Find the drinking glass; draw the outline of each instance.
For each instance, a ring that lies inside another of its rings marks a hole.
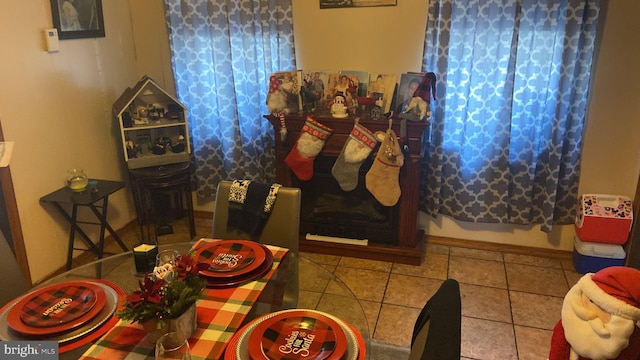
[[[156,257],[156,266],[161,266],[168,263],[172,265],[176,265],[176,260],[175,262],[176,257],[180,255],[180,253],[176,250],[170,249],[166,249],[168,250],[163,250],[158,253]]]
[[[167,269],[157,269],[163,267],[163,265],[169,264],[172,266],[168,269],[174,268],[176,264],[176,257],[181,254],[176,250],[169,249],[160,251],[156,257],[156,269],[154,269],[155,277],[162,277],[165,281],[169,283],[173,281],[174,275],[174,271],[166,271]],[[162,275],[155,273],[157,271],[161,271]]]
[[[184,336],[177,332],[170,332],[161,336],[156,342],[155,355],[155,360],[167,360],[172,359],[191,360],[190,350],[188,342],[184,337]]]

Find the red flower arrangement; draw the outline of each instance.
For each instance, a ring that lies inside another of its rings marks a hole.
[[[127,296],[122,310],[117,313],[118,318],[142,324],[152,319],[157,321],[157,326],[161,327],[165,320],[177,318],[181,315],[202,296],[202,292],[206,285],[206,281],[197,274],[209,266],[205,263],[198,263],[188,254],[176,256],[175,265],[167,264],[155,268],[153,275],[146,274],[144,280],[139,282],[139,289]]]

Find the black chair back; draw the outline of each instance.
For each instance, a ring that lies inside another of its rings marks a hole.
[[[451,279],[446,279],[438,290],[426,303],[416,321],[413,332],[411,345],[410,360],[459,360],[461,348],[461,301],[458,281]]]

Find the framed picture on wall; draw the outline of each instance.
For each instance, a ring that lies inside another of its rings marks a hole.
[[[320,9],[337,8],[360,7],[365,7],[388,6],[397,6],[397,0],[320,0],[319,3],[320,5]]]
[[[69,39],[86,38],[105,37],[105,33],[102,6],[102,0],[50,0],[54,27],[58,29],[58,35],[60,40]]]

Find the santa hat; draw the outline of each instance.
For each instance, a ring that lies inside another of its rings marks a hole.
[[[436,91],[436,76],[434,72],[429,72],[424,75],[421,82],[414,92],[413,97],[418,97],[422,98],[425,102],[430,103],[431,98],[432,96],[435,101],[436,97],[435,89]]]
[[[617,266],[602,269],[594,274],[589,272],[579,280],[578,285],[590,300],[608,313],[636,321],[640,321],[640,270],[628,267]]]

